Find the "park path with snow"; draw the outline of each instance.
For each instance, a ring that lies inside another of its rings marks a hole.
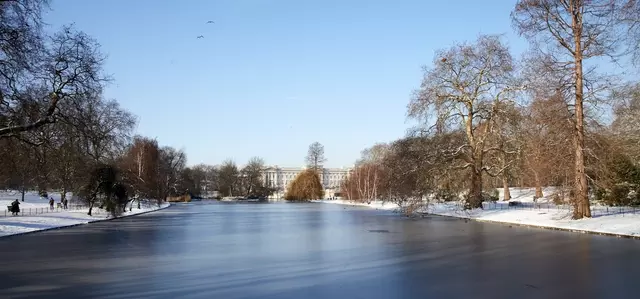
[[[535,192],[530,188],[515,188],[510,190],[513,197],[512,201],[518,201],[527,205],[523,207],[509,207],[508,202],[486,203],[484,209],[463,210],[460,202],[429,203],[421,212],[430,214],[497,222],[561,229],[640,237],[640,209],[628,207],[618,207],[592,206],[592,218],[576,220],[571,220],[571,210],[565,206],[557,206],[551,203],[547,198],[539,199],[537,205],[532,203]],[[389,202],[374,201],[369,204],[342,200],[323,200],[317,202],[368,207],[383,210],[395,210],[399,208],[397,204]],[[499,190],[501,197],[503,191]]]

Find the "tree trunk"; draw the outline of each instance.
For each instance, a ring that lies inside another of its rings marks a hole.
[[[583,24],[583,20],[580,5],[576,5],[573,12],[572,23],[574,38],[575,50],[574,54],[575,64],[575,129],[575,171],[574,206],[573,219],[580,219],[584,217],[591,217],[591,215],[588,198],[587,182],[585,170],[584,145],[584,125],[583,96],[583,74],[581,41]]]
[[[582,124],[579,124],[577,129],[575,141],[576,145],[575,172],[574,208],[573,219],[580,219],[584,217],[591,217],[590,208],[588,198],[588,189],[585,171],[584,156],[584,133],[582,130]],[[576,103],[576,114],[578,114],[578,106]]]
[[[365,185],[367,196],[367,204],[370,204],[372,197],[372,193],[370,181],[371,179],[370,175],[371,167],[369,166],[367,166],[367,172]]]
[[[24,202],[25,200],[25,186],[26,185],[22,184],[21,189],[21,201]]]
[[[65,190],[67,190],[66,186],[63,185],[63,187],[61,193],[61,202],[64,202],[65,198],[66,200],[66,195],[67,191]]]
[[[93,201],[91,201],[90,204],[88,214],[89,216],[93,216],[92,215]]]
[[[542,198],[543,196],[543,195],[540,178],[539,179],[539,174],[536,172],[534,172],[535,190],[535,197],[538,198]]]
[[[373,186],[373,197],[374,201],[377,200],[377,194],[378,186],[377,188],[378,178],[378,169],[376,168],[374,173]]]
[[[471,167],[471,173],[470,188],[469,193],[466,200],[465,209],[482,208],[482,179],[481,174],[476,167]]]
[[[504,195],[504,201],[509,201],[511,198],[509,186],[508,177],[506,173],[502,175],[502,180]]]

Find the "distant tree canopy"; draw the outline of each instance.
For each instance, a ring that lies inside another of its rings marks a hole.
[[[290,184],[285,195],[285,199],[291,201],[314,200],[323,198],[324,193],[320,178],[317,172],[313,169],[308,169],[296,175],[296,177]]]

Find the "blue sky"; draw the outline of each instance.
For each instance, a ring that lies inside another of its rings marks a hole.
[[[106,90],[106,97],[115,99],[139,117],[138,134],[157,138],[161,144],[183,149],[187,152],[190,165],[201,163],[217,164],[229,157],[242,165],[252,156],[262,156],[267,163],[283,166],[303,165],[309,143],[319,140],[325,147],[326,165],[333,167],[350,166],[359,156],[361,150],[378,142],[388,142],[403,136],[412,123],[406,121],[406,106],[413,90],[419,86],[422,74],[421,67],[430,64],[435,50],[449,47],[459,41],[473,41],[480,34],[504,34],[516,57],[525,49],[527,43],[513,33],[509,15],[516,1],[495,0],[437,1],[414,0],[382,1],[348,0],[303,1],[297,0],[205,0],[201,1],[123,0],[53,0],[51,12],[45,18],[53,28],[72,22],[79,28],[96,38],[109,58],[105,68],[116,79]],[[205,24],[212,19],[216,24]]]

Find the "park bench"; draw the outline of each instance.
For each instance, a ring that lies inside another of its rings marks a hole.
[[[11,215],[18,215],[19,212],[18,211],[14,211],[12,206],[10,204],[8,207],[7,205],[7,210],[13,214]]]

